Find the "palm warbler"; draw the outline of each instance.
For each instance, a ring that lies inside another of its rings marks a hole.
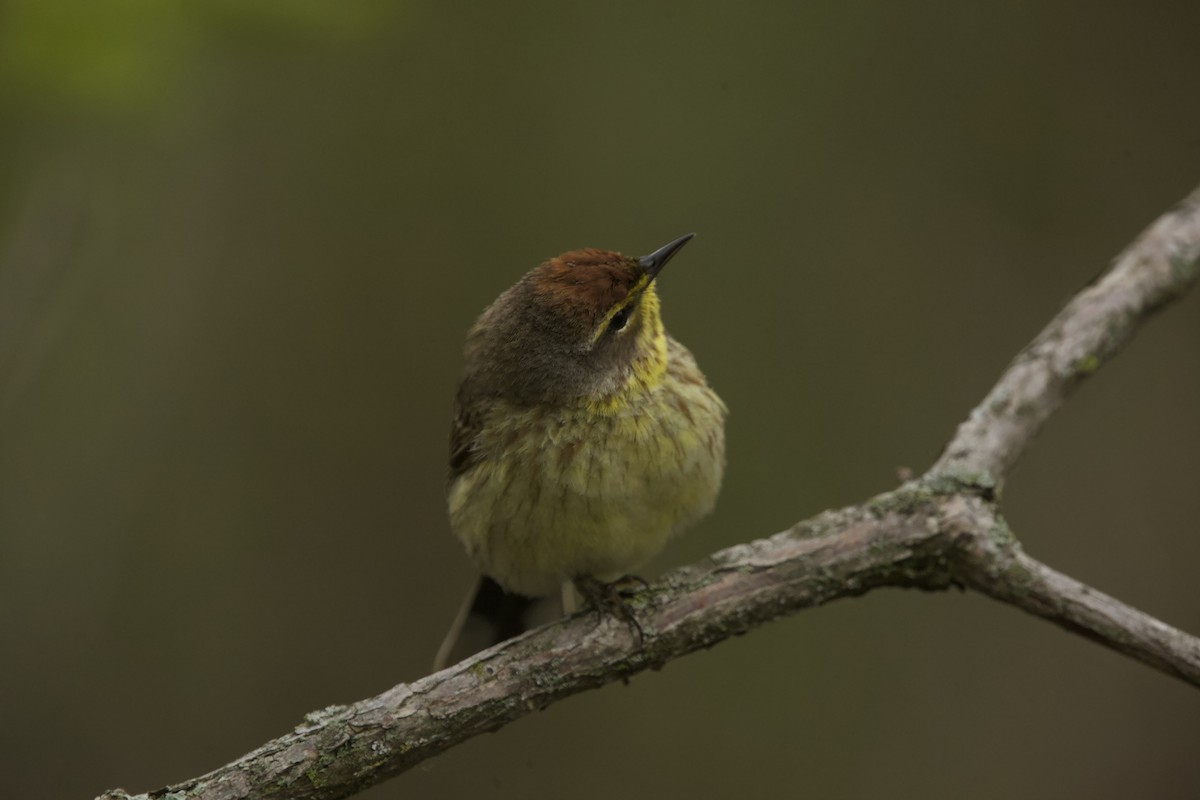
[[[448,502],[451,527],[482,574],[437,656],[437,669],[534,625],[535,598],[568,590],[572,581],[591,598],[596,586],[636,570],[664,547],[666,541],[712,510],[724,470],[724,403],[708,386],[691,353],[664,331],[655,281],[663,267],[695,234],[688,234],[639,259],[593,248],[567,252],[532,269],[485,310],[469,332],[451,432]]]

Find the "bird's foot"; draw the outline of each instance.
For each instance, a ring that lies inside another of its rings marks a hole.
[[[649,589],[649,584],[643,579],[634,575],[627,575],[608,583],[586,576],[575,578],[573,584],[579,592],[596,611],[601,621],[607,613],[620,618],[636,633],[638,646],[644,642],[644,632],[634,613],[625,598],[641,589]]]

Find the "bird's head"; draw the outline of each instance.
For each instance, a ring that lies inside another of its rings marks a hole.
[[[591,248],[570,251],[541,263],[503,294],[482,314],[467,339],[467,369],[487,390],[521,403],[567,403],[583,398],[609,397],[633,381],[652,382],[665,366],[665,339],[654,282],[666,264],[695,234],[687,234],[640,258]]]

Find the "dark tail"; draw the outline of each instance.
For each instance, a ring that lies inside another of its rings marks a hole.
[[[498,583],[486,576],[480,576],[471,589],[450,630],[438,651],[433,667],[434,671],[438,671],[467,657],[562,615],[562,599],[556,596],[548,598],[531,598],[505,591]]]

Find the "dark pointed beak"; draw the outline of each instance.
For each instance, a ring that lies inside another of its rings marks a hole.
[[[689,233],[678,238],[649,254],[639,258],[638,263],[652,281],[672,257],[689,241],[694,237],[696,233]]]

